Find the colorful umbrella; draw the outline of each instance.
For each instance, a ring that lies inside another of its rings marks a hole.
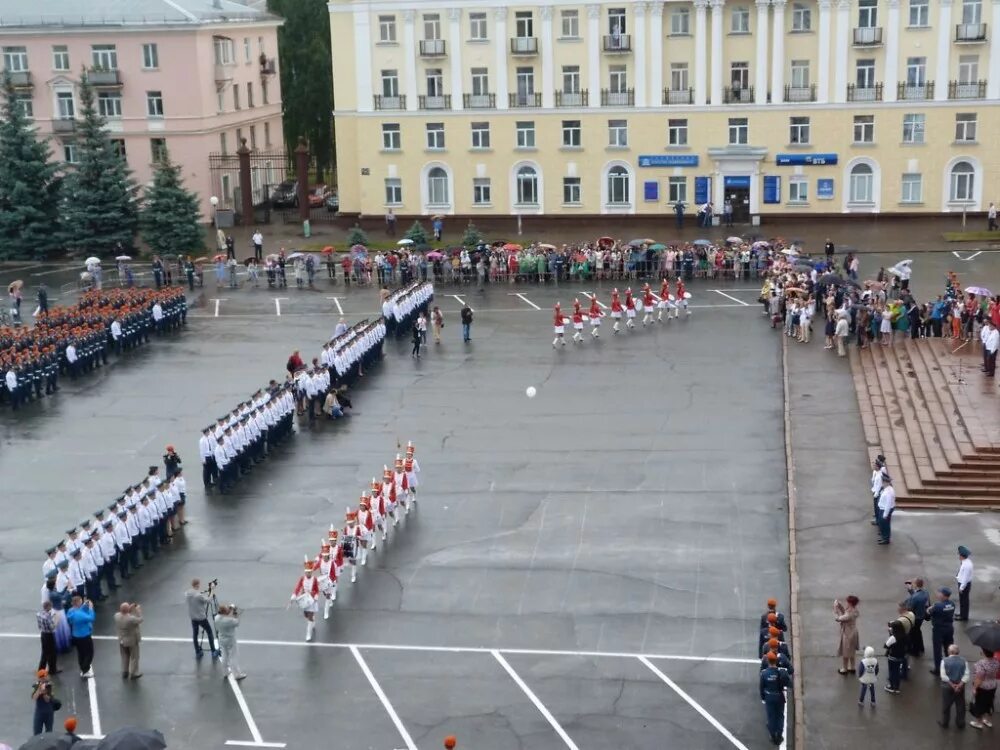
[[[696,239],[692,244],[696,246],[711,246],[712,242],[706,239]]]
[[[227,255],[222,253],[220,253],[213,256],[213,261],[216,262],[220,261],[224,261],[227,259]]]
[[[8,292],[12,292],[23,287],[24,282],[21,280],[15,280],[8,285]]]
[[[426,254],[427,259],[433,261],[442,259],[444,257],[443,253],[437,251],[433,251]]]
[[[731,236],[727,238],[726,242],[732,244],[742,244],[743,240],[741,237]]]
[[[191,262],[195,263],[201,263],[208,262],[208,258],[205,256],[201,256],[197,258],[196,258]]]
[[[519,251],[523,249],[522,246],[516,243],[510,243],[510,242],[503,245],[503,249],[509,251]]]
[[[327,246],[322,249],[321,253],[324,255],[332,255],[334,251],[334,247],[332,246]]]
[[[974,286],[970,286],[965,289],[965,293],[979,296],[984,297],[990,297],[994,296],[992,292],[988,289],[984,287]]]
[[[655,243],[650,246],[650,250],[657,251],[661,251],[666,249],[665,245],[661,243]]]
[[[404,238],[399,240],[396,244],[399,246],[408,246],[414,244],[413,240],[408,238]]]
[[[289,261],[305,257],[305,253],[296,251],[292,253],[286,257],[286,260],[290,260]]]
[[[535,246],[539,249],[553,251],[557,249],[554,245],[546,243],[540,243]]]

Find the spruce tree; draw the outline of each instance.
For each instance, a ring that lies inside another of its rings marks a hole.
[[[414,223],[404,236],[408,239],[412,240],[414,244],[418,246],[428,244],[428,235],[425,229],[418,219]]]
[[[132,247],[138,224],[137,186],[125,161],[116,153],[105,128],[105,120],[96,110],[93,89],[83,75],[80,88],[81,118],[77,125],[77,144],[78,162],[65,180],[62,222],[65,229],[65,246],[87,255],[111,254],[120,247],[127,249]]]
[[[180,166],[170,162],[168,154],[164,154],[162,159],[155,165],[153,186],[145,192],[144,203],[140,216],[140,225],[143,239],[155,253],[197,254],[204,246],[204,238],[199,218],[198,197],[184,187]]]
[[[3,101],[0,110],[0,208],[0,259],[27,258],[41,259],[61,246],[58,229],[60,180],[57,164],[50,161],[50,151],[46,142],[38,138],[30,122],[25,116],[9,76],[4,76],[2,84]]]
[[[349,247],[358,244],[363,245],[367,247],[370,243],[369,238],[365,231],[359,226],[354,226],[349,232],[346,240]]]
[[[462,243],[464,247],[472,248],[477,246],[483,242],[483,238],[482,235],[474,224],[470,221],[464,232]]]

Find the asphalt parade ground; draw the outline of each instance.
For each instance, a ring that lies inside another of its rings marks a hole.
[[[63,657],[55,693],[79,715],[82,733],[99,734],[128,723],[157,727],[175,747],[208,749],[235,744],[385,749],[438,747],[445,733],[478,750],[533,748],[754,748],[768,744],[757,689],[757,620],[768,596],[788,600],[787,520],[778,343],[754,306],[757,283],[694,284],[691,316],[613,338],[606,324],[600,341],[552,351],[550,310],[557,296],[566,307],[581,288],[439,290],[435,302],[446,312],[445,341],[415,362],[407,340],[387,342],[385,362],[356,386],[352,419],[301,430],[227,496],[203,495],[196,449],[200,428],[272,377],[279,377],[292,348],[314,357],[342,311],[351,323],[378,309],[376,289],[322,288],[316,292],[240,290],[214,309],[214,288],[194,295],[187,332],[147,347],[15,415],[0,413],[0,466],[5,496],[0,577],[7,604],[0,612],[0,740],[19,745],[31,727],[28,691],[38,654],[34,623],[44,549],[157,463],[166,443],[176,444],[189,475],[188,524],[174,543],[98,609],[97,643],[94,681],[80,680],[72,652]],[[415,443],[422,470],[419,504],[340,593],[329,621],[319,621],[314,643],[304,644],[304,619],[286,606],[304,554],[315,554],[322,535],[408,439]],[[246,611],[240,631],[242,665],[250,676],[238,686],[224,681],[220,665],[194,659],[183,592],[194,576],[220,579],[219,598]],[[124,599],[143,603],[142,680],[121,681],[109,605]],[[465,301],[476,310],[471,344],[462,344],[457,312]]]

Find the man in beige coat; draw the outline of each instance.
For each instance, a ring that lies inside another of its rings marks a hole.
[[[143,676],[139,669],[139,661],[141,634],[140,625],[143,621],[141,607],[136,603],[123,602],[120,606],[119,610],[114,616],[116,631],[119,643],[122,667],[122,677],[135,680]]]

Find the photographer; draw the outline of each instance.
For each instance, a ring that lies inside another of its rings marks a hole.
[[[66,618],[70,626],[72,641],[76,650],[82,678],[87,678],[93,677],[92,664],[94,653],[94,648],[92,636],[95,617],[92,601],[75,595],[72,600],[72,607],[66,612]]]
[[[203,630],[207,636],[212,657],[216,659],[221,658],[221,652],[216,649],[213,630],[209,621],[209,608],[214,597],[214,588],[217,582],[213,581],[209,583],[209,588],[205,591],[200,590],[200,579],[194,579],[191,583],[191,587],[185,594],[192,626],[192,635],[196,658],[202,658],[203,650],[199,643],[199,629]]]
[[[48,674],[46,670],[42,669],[37,672],[38,681],[33,685],[32,696],[34,707],[32,734],[36,735],[53,731],[54,713],[61,708],[61,702],[53,696],[51,683],[48,679]]]
[[[247,675],[241,669],[238,662],[238,655],[236,635],[236,630],[240,623],[238,609],[233,605],[220,605],[214,619],[222,656],[222,662],[226,670],[226,676],[233,675],[236,680],[243,680]]]
[[[114,620],[119,644],[123,679],[128,678],[135,680],[143,676],[139,669],[139,661],[141,634],[140,626],[143,621],[141,607],[136,603],[123,602],[114,616]]]

